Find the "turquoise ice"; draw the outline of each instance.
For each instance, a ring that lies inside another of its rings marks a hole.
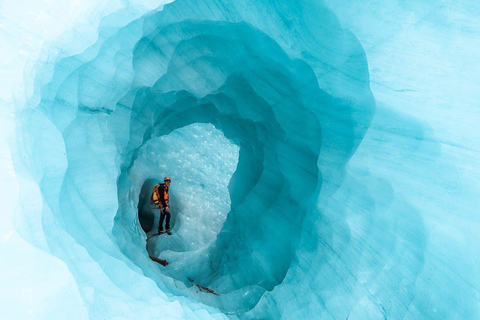
[[[178,0],[155,9],[130,6],[112,13],[103,13],[96,41],[78,38],[80,50],[60,49],[71,40],[58,43],[61,48],[37,62],[33,88],[16,116],[15,170],[27,179],[20,184],[31,189],[37,209],[24,205],[14,227],[27,241],[63,262],[75,282],[69,292],[78,299],[62,308],[62,296],[43,301],[46,311],[39,317],[52,318],[56,310],[70,318],[171,319],[479,319],[479,150],[478,69],[479,6],[459,4],[350,2]],[[148,203],[151,188],[165,176],[171,176],[172,234],[147,239],[157,228],[159,211]],[[150,260],[149,255],[170,261],[166,268]]]

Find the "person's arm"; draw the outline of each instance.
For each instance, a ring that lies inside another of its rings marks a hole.
[[[169,211],[169,203],[168,188],[167,190],[163,184],[161,190],[159,190],[162,205],[166,208],[164,209]],[[167,193],[167,197],[165,197],[165,193]]]
[[[169,199],[167,198],[168,199],[164,199],[165,210],[167,214],[168,213],[170,212],[169,202]]]

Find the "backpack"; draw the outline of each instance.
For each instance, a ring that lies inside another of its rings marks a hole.
[[[158,184],[154,186],[151,196],[150,202],[158,205],[159,204],[164,200],[163,197],[164,184]]]

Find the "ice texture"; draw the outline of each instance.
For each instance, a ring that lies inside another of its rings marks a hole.
[[[478,94],[471,90],[479,84],[477,60],[480,25],[474,18],[480,11],[478,5],[455,4],[397,3],[330,1],[179,0],[150,11],[129,6],[104,17],[98,30],[98,39],[92,44],[80,37],[77,51],[60,50],[38,62],[33,89],[17,117],[15,168],[27,178],[20,186],[31,191],[36,210],[24,203],[15,227],[30,243],[59,259],[69,272],[62,282],[76,281],[71,301],[62,308],[62,299],[45,303],[64,317],[72,310],[73,318],[171,319],[479,319],[479,195]],[[158,226],[158,210],[149,203],[150,190],[165,176],[171,176],[172,234],[146,239]],[[460,54],[441,41],[456,38],[471,41]],[[75,314],[73,304],[83,304],[87,312]],[[166,268],[151,260],[151,256],[169,261]]]

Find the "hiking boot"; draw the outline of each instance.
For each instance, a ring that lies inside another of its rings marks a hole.
[[[158,234],[160,235],[165,233],[166,232],[162,229],[163,230],[158,230]]]
[[[166,232],[168,235],[172,235],[172,233],[170,229],[167,229]]]

